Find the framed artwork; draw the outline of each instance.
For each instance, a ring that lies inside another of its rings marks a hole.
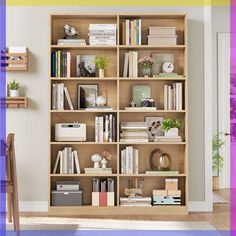
[[[96,104],[96,99],[98,95],[98,84],[81,84],[79,85],[78,86],[78,109],[82,109],[97,105]]]
[[[157,136],[162,136],[164,135],[164,131],[161,129],[162,119],[163,121],[164,117],[145,117],[145,122],[147,123],[148,129],[148,133],[149,141],[154,141],[156,135]]]

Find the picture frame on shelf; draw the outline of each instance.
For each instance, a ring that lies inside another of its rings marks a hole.
[[[161,127],[162,121],[165,118],[163,117],[159,117],[155,116],[154,118],[154,116],[150,117],[151,116],[146,116],[145,119],[146,124],[147,122],[148,130],[148,135],[149,141],[154,142],[155,136],[164,136],[164,132]]]
[[[96,106],[96,100],[98,95],[98,91],[99,87],[98,84],[79,84],[78,87],[78,109],[84,109],[89,107]]]

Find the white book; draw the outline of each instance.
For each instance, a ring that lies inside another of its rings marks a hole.
[[[175,83],[173,83],[173,110],[177,110],[177,98],[176,100],[177,96],[176,92],[177,88],[177,84]]]
[[[57,92],[57,110],[64,110],[64,85],[65,84],[61,83],[57,85],[57,89],[58,87]]]
[[[99,117],[99,142],[104,142],[104,121],[103,117]]]
[[[58,167],[60,163],[60,160],[62,153],[61,151],[58,151],[58,153],[54,167],[53,172],[53,174],[56,174]]]
[[[67,174],[67,151],[65,148],[62,152],[62,174]]]
[[[134,21],[131,21],[131,45],[134,45]]]
[[[104,142],[108,142],[109,140],[108,141],[109,135],[109,119],[108,115],[105,115],[105,125],[104,138]]]
[[[67,174],[72,174],[73,173],[72,170],[72,148],[70,147],[71,148],[67,148]]]
[[[97,116],[95,118],[95,142],[99,142],[99,120]]]
[[[148,136],[148,132],[146,131],[122,131],[120,136],[123,137],[125,136],[126,137],[142,136]]]
[[[112,30],[116,29],[116,24],[89,24],[89,30],[110,30],[114,29]]]
[[[125,174],[125,168],[124,170],[125,165],[125,161],[124,150],[121,150],[121,174]]]
[[[142,30],[141,25],[141,19],[137,20],[139,21],[139,45],[141,45],[141,34]]]
[[[128,76],[129,62],[129,53],[125,53],[124,64],[124,66],[123,77],[127,77]]]
[[[113,127],[113,115],[111,114],[109,114],[109,140],[107,141],[112,142],[113,132],[114,132]]]
[[[80,70],[79,66],[80,60],[80,55],[76,55],[76,76],[79,77],[80,77]]]
[[[128,147],[126,147],[125,152],[125,174],[129,174],[129,156],[128,151],[129,153]]]
[[[172,91],[171,86],[168,86],[168,110],[172,110]]]
[[[57,84],[53,84],[52,87],[52,110],[57,110]]]
[[[79,174],[81,173],[80,169],[80,165],[77,151],[76,150],[74,151],[73,152],[74,159],[75,163],[75,168],[76,166],[75,170],[76,168],[76,173]]]
[[[129,51],[129,77],[133,77],[133,52],[131,51]]]
[[[133,157],[134,161],[133,159],[134,167],[134,169],[133,167],[134,171],[134,174],[139,174],[139,150],[137,149],[133,149],[133,155],[134,159]]]
[[[63,151],[61,151],[60,160],[60,174],[63,174]]]
[[[128,174],[132,174],[134,173],[133,169],[134,171],[133,162],[134,164],[133,158],[134,154],[133,153],[133,147],[131,146],[126,147],[128,148],[128,164],[129,162],[128,167]]]
[[[168,110],[168,85],[164,85],[164,110]]]
[[[126,20],[126,45],[129,45],[129,20]]]
[[[178,93],[179,99],[179,110],[182,110],[183,109],[183,105],[182,102],[183,104],[182,90],[182,83],[178,83],[179,85],[179,89]]]
[[[67,87],[64,87],[64,89],[66,97],[68,104],[69,104],[70,110],[74,110],[74,109],[69,93]]]
[[[146,143],[150,140],[146,139],[133,139],[135,138],[131,139],[122,139],[124,138],[120,139],[120,142],[129,143]]]
[[[138,52],[134,51],[136,52],[133,52],[133,77],[136,77],[137,79],[138,75]]]

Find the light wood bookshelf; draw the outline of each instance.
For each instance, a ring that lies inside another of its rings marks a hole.
[[[113,111],[100,111],[70,110],[66,103],[64,111],[51,110],[51,102],[49,107],[49,122],[50,126],[49,139],[49,179],[48,204],[49,215],[65,216],[80,215],[130,215],[143,214],[147,215],[170,214],[188,214],[188,68],[188,60],[187,17],[185,13],[123,13],[117,14],[113,13],[103,14],[94,13],[64,14],[59,13],[50,15],[50,32],[49,55],[51,59],[51,52],[58,50],[72,52],[71,78],[59,78],[51,77],[51,71],[49,71],[49,97],[51,101],[51,88],[53,83],[64,83],[68,90],[74,106],[77,107],[77,84],[99,84],[101,96],[104,89],[108,91],[108,105],[112,107]],[[145,116],[162,116],[166,118],[181,119],[184,125],[180,130],[183,142],[173,142],[123,143],[119,141],[119,123],[127,121],[144,121]],[[166,177],[178,178],[182,196],[181,205],[169,205],[146,207],[124,207],[119,205],[119,198],[123,195],[129,177],[144,177],[144,196],[152,196],[152,189],[164,188],[164,181]],[[173,53],[175,58],[175,72],[183,76],[167,78],[159,77],[145,78],[140,75],[136,78],[123,78],[124,54],[131,50],[138,51],[139,58],[152,53]],[[64,37],[64,32],[63,28],[65,24],[71,24],[79,29],[79,38],[88,38],[89,23],[110,23],[117,24],[117,46],[56,46],[57,40]],[[51,205],[51,190],[55,189],[56,180],[79,180],[83,189],[83,206],[65,207]],[[106,71],[106,78],[101,78],[96,77],[90,78],[75,77],[75,58],[76,54],[83,55],[90,54],[107,57],[109,61],[109,67]],[[116,198],[114,207],[97,207],[91,206],[92,196],[92,179],[94,177],[113,177],[116,182]],[[131,100],[131,88],[133,84],[147,84],[151,85],[152,98],[159,103],[157,111],[128,111],[124,110]],[[87,142],[56,142],[54,138],[54,127],[56,123],[67,122],[78,122],[87,123]],[[51,174],[57,156],[57,152],[66,146],[71,146],[73,150],[77,150],[80,160],[81,174]],[[95,136],[94,123],[95,115],[108,114],[115,114],[117,121],[117,141],[112,143],[95,143]],[[178,170],[180,174],[161,175],[145,174],[145,171],[150,169],[149,164],[149,156],[152,150],[158,147],[172,156],[172,168]],[[176,26],[177,38],[177,46],[151,46],[147,45],[148,26]],[[178,81],[183,83],[184,93],[184,109],[180,111],[172,110],[163,110],[163,84],[171,84]],[[124,20],[142,18],[142,46],[131,46],[121,45],[121,25]],[[103,175],[84,174],[84,167],[91,167],[90,156],[96,152],[101,153],[104,149],[112,153],[112,159],[107,165],[113,169],[113,174]],[[139,149],[139,174],[120,174],[120,150],[129,145]]]

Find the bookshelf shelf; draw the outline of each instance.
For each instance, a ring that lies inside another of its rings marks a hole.
[[[188,68],[188,57],[187,18],[185,13],[138,13],[133,14],[125,13],[91,14],[87,13],[69,14],[52,14],[50,23],[51,31],[49,49],[50,56],[57,51],[66,52],[71,56],[71,69],[68,77],[51,77],[58,74],[49,72],[50,93],[49,98],[50,102],[49,115],[50,129],[49,140],[49,185],[48,204],[49,215],[65,216],[86,215],[135,215],[142,214],[145,210],[145,215],[176,214],[188,214]],[[146,117],[161,117],[173,119],[180,119],[184,125],[179,131],[183,142],[120,142],[120,122],[143,122]],[[135,206],[131,207],[120,206],[119,198],[124,196],[125,189],[130,178],[135,180],[139,178],[144,179],[143,196],[152,196],[152,189],[164,189],[165,177],[178,179],[178,187],[181,191],[181,205],[165,205],[146,207]],[[125,58],[128,52],[138,52],[138,59],[144,56],[151,56],[155,54],[173,54],[174,59],[175,73],[180,76],[168,77],[143,77],[140,67],[136,77],[123,77]],[[117,24],[117,45],[111,46],[69,45],[56,45],[58,39],[64,39],[64,24],[74,25],[79,31],[79,37],[88,43],[89,24]],[[52,206],[51,190],[55,189],[56,181],[64,181],[79,180],[83,191],[83,206]],[[113,110],[78,110],[78,88],[79,84],[96,84],[99,88],[99,95],[107,96],[107,105],[113,108]],[[115,180],[115,207],[98,207],[92,206],[92,181],[94,177],[106,178],[112,176]],[[77,77],[76,66],[76,55],[91,55],[108,57],[109,65],[105,72],[105,78],[100,78],[96,72],[96,77]],[[87,142],[57,142],[54,135],[56,123],[70,123],[79,122],[87,124]],[[78,152],[81,174],[51,174],[59,151],[68,146]],[[116,142],[95,142],[95,117],[108,114],[115,114],[117,135]],[[151,93],[158,110],[125,110],[132,100],[132,85],[150,85]],[[181,174],[144,174],[150,169],[149,156],[156,147],[169,154],[172,159],[172,169],[177,170]],[[177,45],[148,45],[147,38],[150,26],[171,27],[176,27]],[[183,110],[164,110],[164,85],[173,86],[174,83],[181,83],[183,87],[182,93],[183,97]],[[107,167],[112,168],[112,174],[84,174],[84,168],[92,167],[91,156],[95,153],[101,153],[106,150],[113,155]],[[126,19],[133,20],[142,19],[141,33],[141,45],[123,45],[123,26]],[[121,151],[129,146],[139,150],[139,165],[137,174],[121,174]],[[52,85],[63,83],[68,90],[75,110],[71,110],[66,102],[64,105],[65,110],[52,110]]]
[[[27,108],[28,106],[28,98],[26,97],[7,97],[5,102],[6,102],[7,109],[8,108]]]

